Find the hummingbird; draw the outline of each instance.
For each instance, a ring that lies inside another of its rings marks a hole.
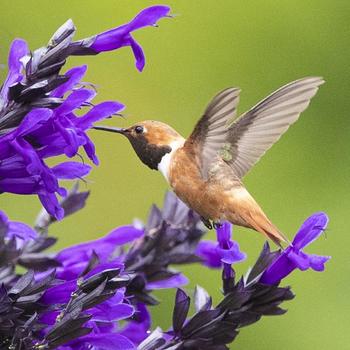
[[[275,91],[242,115],[237,118],[237,107],[239,102],[240,88],[231,87],[219,92],[209,103],[190,136],[186,139],[170,126],[160,121],[146,120],[127,128],[95,126],[94,129],[117,133],[125,136],[130,142],[139,159],[150,168],[161,172],[177,196],[191,208],[200,215],[202,221],[209,229],[220,226],[220,222],[225,221],[257,231],[280,246],[282,242],[289,243],[288,239],[269,219],[243,184],[242,179],[266,152],[299,117],[306,108],[324,80],[319,77],[307,77],[292,82]]]

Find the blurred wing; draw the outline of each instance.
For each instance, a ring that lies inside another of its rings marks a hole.
[[[287,130],[298,118],[301,112],[303,112],[308,106],[312,97],[316,94],[319,86],[324,83],[324,79],[317,77],[308,77],[290,83],[277,90],[244,114],[230,126],[227,142],[229,149],[229,157],[222,157],[233,169],[240,178],[244,176],[250,169],[263,155]]]
[[[212,162],[217,158],[220,151],[225,143],[228,136],[228,125],[236,116],[236,110],[239,100],[239,94],[240,90],[236,88],[229,88],[222,91],[214,97],[206,109],[203,116],[196,125],[192,133],[185,143],[185,147],[189,147],[193,149],[197,157],[203,178],[208,179],[208,171]]]

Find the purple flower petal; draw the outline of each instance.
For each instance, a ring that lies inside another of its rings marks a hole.
[[[16,240],[17,248],[21,248],[25,242],[31,239],[37,239],[37,232],[27,225],[23,223],[10,221],[4,212],[0,211],[0,237],[5,237],[9,239],[15,238]]]
[[[155,5],[157,6],[152,6],[145,9],[140,12],[130,23],[126,25],[128,29],[128,31],[133,31],[141,28],[147,26],[152,26],[156,25],[157,21],[162,18],[165,17],[169,17],[170,7],[162,5]]]
[[[52,116],[52,112],[50,109],[44,108],[38,108],[31,110],[23,119],[21,123],[17,129],[13,132],[14,136],[18,137],[19,136],[23,136],[29,133],[30,132],[32,132],[38,128]],[[8,138],[11,134],[11,133],[7,135]]]
[[[144,339],[146,339],[149,334],[148,332],[151,326],[151,318],[149,313],[145,305],[139,302],[136,306],[136,311],[134,315],[134,320],[128,322],[125,326],[120,332],[120,334],[125,336],[132,341],[135,345],[139,345]]]
[[[40,186],[40,179],[36,176],[26,176],[28,177],[16,178],[10,178],[0,179],[0,190],[1,192],[5,192],[17,194],[29,194],[38,193],[42,190],[43,190],[42,186]]]
[[[24,40],[20,39],[16,39],[12,42],[9,54],[8,64],[9,68],[9,72],[7,77],[1,89],[0,93],[0,97],[3,101],[7,102],[7,95],[10,87],[17,82],[22,80],[22,76],[21,71],[23,67],[21,60],[24,56],[28,55],[29,51],[27,44]]]
[[[141,28],[147,26],[154,26],[159,19],[168,15],[170,8],[166,6],[152,6],[146,9],[145,9],[138,14],[132,21],[127,24],[121,26],[101,33],[96,35],[95,39],[91,45],[90,48],[97,52],[109,51],[117,49],[123,46],[129,45],[128,40],[129,33],[133,31]]]
[[[16,39],[12,42],[9,55],[9,62],[8,60],[9,70],[12,72],[19,71],[22,69],[23,65],[20,60],[25,56],[29,54],[29,49],[25,40],[21,39]]]
[[[231,236],[232,226],[229,222],[225,222],[217,229],[217,233],[218,245],[210,241],[203,241],[199,243],[197,247],[196,254],[204,260],[203,263],[207,266],[213,268],[219,268],[223,266],[223,264],[232,264],[243,260],[246,258],[246,254],[240,251],[239,243],[231,240]]]
[[[212,241],[200,241],[198,245],[196,251],[196,255],[203,259],[203,264],[209,267],[214,268],[221,268],[222,265],[221,258],[217,249],[217,244]]]
[[[147,289],[150,290],[160,289],[173,288],[188,284],[189,281],[187,277],[180,273],[177,274],[169,278],[162,280],[150,282],[147,283]]]
[[[303,252],[295,251],[292,249],[291,248],[287,254],[287,255],[290,261],[297,267],[301,270],[303,271],[308,269],[310,266],[307,255],[302,253]]]
[[[66,263],[74,261],[88,261],[90,258],[92,250],[98,255],[101,261],[107,261],[108,257],[113,253],[117,246],[123,245],[132,241],[140,237],[144,234],[144,231],[136,228],[132,226],[122,226],[112,231],[106,236],[99,239],[87,242],[70,247],[63,250],[57,255],[57,260],[62,263]]]
[[[237,263],[246,259],[246,254],[240,251],[240,249],[238,243],[234,242],[232,242],[232,246],[228,249],[224,249],[217,247],[218,255],[222,257],[221,258],[222,263],[229,264]]]
[[[55,176],[60,179],[72,179],[81,178],[85,176],[90,172],[92,167],[90,165],[84,164],[77,162],[65,162],[60,164],[53,167],[52,170]]]
[[[64,215],[64,211],[60,205],[54,193],[48,193],[46,194],[39,194],[39,198],[41,202],[47,211],[51,214],[56,217],[57,221],[63,219]]]
[[[114,304],[115,305],[119,304],[124,300],[125,296],[125,292],[126,288],[121,288],[116,291],[115,295],[105,301],[104,300],[104,305],[108,305],[111,309],[112,308]]]
[[[77,286],[77,284],[76,280],[72,280],[72,281],[65,282],[59,285],[47,289],[39,301],[45,304],[54,304],[67,303],[70,298],[72,293],[76,290]]]
[[[88,257],[85,261],[76,261],[73,263],[67,264],[63,264],[63,266],[58,268],[57,269],[56,273],[56,277],[62,280],[69,281],[76,279],[80,276],[83,271],[85,271],[88,265],[89,261]],[[57,258],[55,260],[59,261]]]
[[[8,230],[9,221],[8,218],[4,212],[0,210],[0,237],[3,236],[5,236]]]
[[[96,91],[81,88],[72,92],[65,100],[61,105],[54,110],[56,116],[57,115],[64,115],[69,113],[76,109],[82,107],[83,103],[88,102],[96,95]]]
[[[85,151],[87,155],[92,161],[95,165],[98,165],[99,163],[99,161],[95,153],[95,147],[92,141],[87,137],[86,138],[86,142],[84,146],[83,146]]]
[[[262,283],[273,285],[278,284],[282,279],[288,275],[295,269],[295,265],[288,259],[287,255],[282,253],[268,268],[263,274],[260,280],[261,284]]]
[[[303,224],[298,231],[293,241],[293,245],[296,249],[300,249],[305,247],[320,236],[323,233],[327,226],[329,221],[328,217],[325,213],[321,212],[320,213],[316,213],[309,217]]]
[[[39,321],[42,323],[48,325],[54,325],[58,316],[60,313],[60,311],[49,311],[51,312],[47,312],[41,315],[40,314]]]
[[[217,239],[219,243],[222,248],[225,248],[225,244],[231,239],[232,225],[232,224],[226,221],[222,223],[221,224],[216,230],[217,234]]]
[[[69,70],[64,75],[70,79],[66,82],[62,84],[54,90],[49,94],[53,97],[63,97],[64,94],[70,90],[72,90],[80,81],[85,74],[87,69],[87,65],[83,65],[81,66],[75,67]]]
[[[316,271],[324,271],[324,265],[331,257],[314,255],[304,253],[301,249],[317,238],[325,230],[328,223],[328,218],[326,214],[322,213],[316,213],[307,219],[303,224],[296,235],[291,246],[287,247],[271,264],[265,271],[261,277],[260,282],[268,284],[279,284],[282,279],[290,274],[290,273],[297,268],[303,271],[311,268]]]
[[[136,66],[141,72],[145,63],[144,55],[141,46],[134,40],[130,34],[133,31],[146,26],[154,26],[158,20],[169,15],[170,8],[166,6],[161,6],[152,6],[142,11],[129,23],[96,35],[92,43],[89,48],[98,53],[117,49],[124,46],[131,46],[136,60]]]
[[[11,238],[13,237],[17,237],[25,241],[30,240],[28,239],[33,239],[37,238],[37,234],[35,230],[34,230],[29,226],[23,223],[19,222],[9,222],[8,228],[7,237]]]
[[[123,303],[111,306],[107,304],[103,303],[94,308],[94,309],[90,311],[93,316],[93,321],[102,322],[112,322],[117,321],[131,317],[134,313],[134,307],[131,305]]]
[[[73,344],[72,349],[86,349],[91,348],[101,350],[137,350],[133,344],[130,340],[123,336],[117,333],[91,333],[91,334],[81,337],[74,341],[69,344]],[[78,344],[82,347],[77,347]]]
[[[49,169],[29,143],[23,139],[19,138],[11,141],[11,145],[23,159],[23,160],[26,165],[26,169],[30,175],[36,175],[40,176],[40,180],[42,180],[42,184],[46,187],[47,191],[52,192],[52,193],[58,190],[58,182],[50,169]]]
[[[145,57],[141,46],[130,36],[129,42],[133,52],[135,59],[137,69],[141,72],[143,69],[145,65]]]
[[[108,117],[120,111],[126,107],[122,104],[114,101],[106,101],[95,106],[91,109],[84,116],[77,119],[75,123],[77,126],[83,130],[85,130],[92,127],[93,123],[100,120]]]
[[[308,254],[308,257],[310,265],[311,268],[316,271],[324,271],[325,267],[325,263],[332,257],[328,256],[323,256]]]

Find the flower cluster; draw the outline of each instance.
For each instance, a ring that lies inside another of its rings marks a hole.
[[[114,229],[110,233],[99,239],[69,247],[55,254],[45,253],[45,249],[53,245],[56,241],[48,235],[49,225],[56,221],[45,210],[39,215],[34,229],[21,223],[10,221],[3,212],[0,216],[1,249],[0,274],[2,285],[0,298],[3,306],[0,311],[0,336],[4,345],[20,349],[58,348],[62,350],[84,349],[90,347],[98,349],[150,349],[227,349],[226,345],[234,340],[241,328],[258,321],[262,316],[282,314],[286,311],[280,308],[281,303],[294,297],[289,287],[280,287],[279,282],[296,268],[304,269],[310,267],[320,271],[329,258],[304,253],[301,248],[318,237],[326,227],[328,220],[324,213],[315,214],[305,221],[289,248],[283,251],[271,252],[267,242],[253,268],[236,282],[235,272],[231,264],[246,258],[231,237],[231,224],[225,223],[217,229],[218,243],[201,241],[205,231],[198,215],[188,208],[173,193],[167,193],[163,209],[152,207],[147,223],[144,227],[139,223]],[[173,314],[173,328],[164,332],[159,328],[150,334],[151,320],[148,307],[159,303],[150,293],[153,289],[166,288],[178,288],[187,283],[187,278],[170,265],[196,263],[217,268],[222,266],[223,300],[214,307],[211,298],[203,288],[197,286],[194,298],[195,314],[189,317],[190,298],[183,289],[178,289]],[[89,193],[80,191],[75,187],[60,204],[71,214],[84,207]],[[16,274],[16,266],[26,267],[29,271],[22,275]],[[295,254],[303,258],[304,264],[298,263]]]
[[[60,155],[72,158],[79,154],[81,146],[93,163],[98,164],[94,145],[86,133],[95,121],[111,116],[124,108],[119,102],[109,101],[95,105],[91,102],[96,92],[90,85],[81,82],[87,66],[74,67],[63,75],[60,71],[69,55],[92,55],[129,45],[134,53],[137,69],[142,70],[145,63],[143,50],[130,34],[135,30],[156,23],[160,18],[169,16],[168,6],[153,6],[142,11],[129,23],[83,40],[73,41],[75,28],[70,19],[55,33],[47,46],[30,53],[24,40],[15,39],[10,50],[8,75],[0,90],[0,191],[21,194],[37,194],[43,205],[33,228],[20,222],[12,221],[0,210],[0,348],[15,350],[43,350],[48,349],[71,350],[132,350],[160,350],[169,349],[224,350],[235,338],[241,328],[256,322],[263,316],[283,314],[282,303],[295,297],[290,288],[279,285],[294,269],[322,271],[330,257],[307,254],[302,249],[321,235],[329,222],[325,213],[316,213],[306,220],[287,249],[271,252],[267,242],[255,264],[244,277],[237,279],[233,265],[247,258],[232,237],[232,224],[225,222],[217,227],[217,242],[203,240],[206,231],[199,217],[172,193],[166,194],[163,208],[152,206],[146,226],[138,221],[131,225],[118,227],[99,239],[68,247],[56,253],[46,252],[57,240],[49,235],[51,224],[84,208],[90,192],[79,192],[77,182],[69,192],[58,184],[60,179],[79,179],[89,173],[90,165],[75,161],[66,161],[49,168],[44,159]],[[215,306],[204,288],[197,285],[193,299],[195,308],[193,315],[189,315],[191,299],[182,287],[189,281],[174,265],[198,263],[210,268],[222,269],[222,300]],[[171,328],[163,331],[158,327],[152,331],[150,308],[160,303],[151,292],[163,288],[177,288]],[[83,115],[76,110],[87,109]],[[58,201],[57,194],[64,198]]]
[[[197,252],[205,258],[204,264],[216,268],[223,266],[222,277],[223,300],[217,305],[213,307],[211,298],[203,288],[197,286],[194,295],[195,314],[188,318],[190,303],[190,297],[181,289],[177,290],[172,320],[174,325],[171,330],[163,332],[158,328],[140,344],[138,350],[155,349],[178,349],[219,350],[229,349],[226,345],[233,341],[241,328],[256,322],[263,316],[280,315],[287,312],[279,306],[284,301],[293,299],[294,295],[289,287],[279,287],[279,283],[296,268],[304,270],[310,267],[317,271],[323,271],[325,262],[331,257],[306,254],[301,249],[319,236],[326,228],[329,218],[323,213],[316,213],[305,221],[296,235],[291,246],[283,251],[271,252],[268,243],[265,244],[259,257],[252,269],[243,277],[235,282],[235,272],[231,264],[244,259],[245,255],[240,251],[237,243],[232,241],[230,235],[232,228],[230,224],[225,222],[217,229],[218,243],[203,241],[197,246]]]
[[[114,50],[124,46],[131,46],[136,60],[136,67],[141,71],[146,63],[141,46],[132,38],[132,32],[145,26],[154,25],[160,18],[168,16],[169,8],[165,6],[154,6],[141,11],[130,23],[79,41],[72,41],[76,30],[73,23],[70,19],[58,29],[46,46],[31,52],[23,39],[14,40],[10,49],[8,64],[8,75],[0,90],[0,193],[7,192],[19,194],[37,194],[46,210],[57,219],[62,219],[64,212],[55,195],[66,196],[66,190],[59,185],[59,179],[74,179],[81,178],[88,174],[91,166],[74,161],[67,161],[50,168],[45,162],[45,159],[63,154],[69,158],[79,154],[80,147],[83,147],[86,154],[94,164],[98,164],[94,145],[86,133],[96,121],[112,116],[124,108],[120,102],[108,101],[93,105],[91,101],[97,93],[91,88],[91,84],[81,83],[87,68],[85,65],[72,68],[63,74],[59,73],[70,55],[95,55],[101,52]],[[87,110],[84,115],[76,115],[79,109]]]

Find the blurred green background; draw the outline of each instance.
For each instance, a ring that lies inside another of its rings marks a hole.
[[[85,80],[97,84],[99,93],[95,101],[117,100],[127,104],[126,119],[114,119],[106,124],[123,126],[145,119],[157,119],[170,124],[184,135],[188,135],[210,98],[219,90],[229,86],[242,87],[240,111],[244,111],[273,90],[292,80],[309,75],[322,75],[326,82],[300,119],[245,178],[245,184],[275,224],[291,238],[305,218],[314,212],[324,209],[331,219],[327,233],[308,248],[308,252],[333,256],[324,273],[296,272],[284,282],[292,285],[297,298],[285,305],[289,310],[285,316],[265,318],[257,324],[242,330],[232,348],[239,349],[342,349],[349,349],[350,239],[349,229],[350,205],[350,126],[349,117],[350,101],[349,38],[350,2],[345,0],[245,1],[168,1],[176,18],[161,20],[159,28],[146,28],[135,33],[135,37],[143,46],[148,61],[142,75],[135,69],[130,48],[96,56],[70,59],[66,68],[87,62],[89,70]],[[101,163],[91,174],[83,188],[91,190],[91,196],[85,210],[52,227],[52,233],[60,239],[58,248],[101,236],[116,226],[129,223],[136,217],[146,220],[151,203],[161,204],[167,186],[161,174],[150,170],[141,164],[124,138],[92,131],[90,135],[96,144]],[[83,38],[126,22],[142,8],[157,3],[153,1],[55,1],[1,1],[0,28],[0,63],[6,63],[8,47],[14,37],[26,38],[33,49],[46,44],[52,33],[68,18],[72,18],[78,29],[76,38]],[[0,206],[12,219],[32,223],[40,207],[37,198],[4,194],[0,199]],[[249,258],[236,268],[242,274],[255,260],[263,243],[261,235],[236,227],[234,235]],[[192,282],[189,292],[197,282],[219,299],[220,273],[196,266],[184,269]],[[157,294],[164,302],[153,310],[154,324],[165,328],[170,325],[173,293],[162,292]],[[4,78],[6,70],[0,69],[0,78]]]

